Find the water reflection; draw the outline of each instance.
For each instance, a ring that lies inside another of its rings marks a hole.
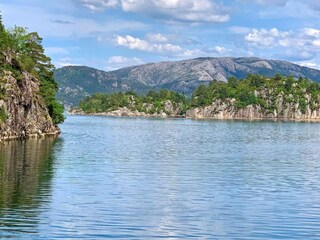
[[[0,238],[5,237],[12,237],[23,232],[36,233],[36,227],[39,220],[39,214],[46,209],[46,205],[49,201],[51,192],[51,182],[53,175],[53,148],[59,139],[55,138],[46,138],[44,139],[31,139],[27,141],[15,141],[3,143],[0,147]]]
[[[62,131],[61,140],[45,140],[26,143],[12,142],[0,148],[0,238],[31,239],[182,239],[244,239],[248,240],[267,239],[320,239],[320,154],[319,150],[320,138],[320,125],[308,123],[203,121],[194,121],[183,119],[171,119],[165,120],[70,116],[61,127]]]

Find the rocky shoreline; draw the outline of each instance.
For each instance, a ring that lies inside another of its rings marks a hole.
[[[232,98],[231,100],[223,101],[219,100],[215,101],[209,106],[197,108],[192,108],[187,111],[186,116],[187,118],[204,119],[208,118],[217,119],[250,119],[283,120],[291,120],[299,121],[303,120],[312,121],[320,121],[320,109],[315,110],[311,110],[309,103],[306,107],[305,112],[302,111],[299,104],[289,103],[284,104],[283,102],[277,101],[276,109],[270,110],[265,109],[258,105],[249,105],[243,108],[239,109],[235,108],[235,102]]]
[[[82,111],[77,109],[69,112],[70,115],[76,115],[95,116],[103,116],[122,117],[136,117],[155,118],[184,118],[184,116],[182,115],[171,115],[166,113],[162,111],[159,113],[155,113],[151,114],[143,112],[139,112],[138,110],[133,111],[127,108],[128,107],[122,107],[124,108],[119,108],[119,109],[108,112],[94,113],[86,113]]]
[[[302,114],[299,110],[292,116],[287,115],[285,116],[281,116],[277,115],[277,111],[275,111],[266,115],[261,114],[261,108],[258,106],[254,106],[250,105],[245,108],[238,111],[232,110],[233,111],[228,110],[221,106],[213,106],[215,105],[201,108],[192,108],[187,111],[185,115],[169,115],[165,113],[158,114],[156,113],[152,114],[148,114],[144,112],[133,111],[125,107],[120,109],[108,112],[94,113],[86,113],[82,111],[76,110],[68,112],[71,115],[94,116],[124,117],[132,117],[155,118],[185,118],[189,119],[228,120],[240,120],[255,121],[253,120],[261,121],[265,120],[272,121],[286,121],[309,122],[320,122],[320,110],[316,111],[308,111],[308,114]]]
[[[0,142],[5,141],[19,140],[32,139],[42,138],[49,137],[54,137],[60,135],[61,132],[60,129],[53,132],[41,133],[24,134],[11,135],[7,136],[3,136],[0,138]]]

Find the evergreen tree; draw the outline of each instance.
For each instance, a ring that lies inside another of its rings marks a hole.
[[[13,72],[17,80],[22,79],[22,72],[28,72],[40,80],[40,93],[46,105],[54,124],[58,124],[64,121],[63,111],[64,110],[62,105],[56,101],[55,97],[58,87],[53,75],[54,69],[51,59],[44,54],[44,49],[42,45],[42,38],[35,32],[28,33],[27,29],[22,27],[15,27],[7,32],[2,22],[2,17],[0,14],[0,67],[3,68],[8,69]]]

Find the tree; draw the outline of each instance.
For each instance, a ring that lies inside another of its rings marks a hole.
[[[228,80],[228,85],[233,88],[236,88],[238,85],[238,80],[234,77],[230,77]]]
[[[1,11],[0,14],[0,32],[4,32],[5,30],[5,29],[2,18]]]
[[[4,26],[2,21],[2,17],[0,13],[0,63],[4,63],[6,59],[5,60],[6,52],[8,48],[11,44],[12,42],[9,35],[6,30]]]
[[[44,49],[42,45],[42,38],[35,32],[28,33],[26,28],[19,27],[15,26],[12,30],[6,31],[0,17],[0,61],[5,65],[11,69],[11,71],[15,73],[17,79],[21,78],[23,72],[28,72],[40,80],[40,94],[42,97],[54,124],[58,124],[64,121],[63,111],[64,110],[62,105],[56,101],[55,96],[58,89],[58,86],[54,78],[54,67],[51,61],[51,59],[44,54]]]

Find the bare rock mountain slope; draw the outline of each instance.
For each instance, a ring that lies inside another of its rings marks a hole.
[[[320,81],[320,71],[318,70],[305,67],[285,61],[277,60],[268,60],[257,58],[248,57],[240,58],[233,58],[225,57],[223,58],[199,58],[188,60],[173,62],[161,62],[129,67],[113,71],[107,72],[83,66],[71,66],[60,68],[55,71],[55,77],[60,85],[58,97],[65,105],[74,105],[78,104],[80,100],[87,96],[97,92],[106,93],[111,93],[121,91],[127,91],[131,90],[140,93],[163,88],[176,91],[188,95],[190,95],[195,88],[201,84],[206,84],[215,79],[226,82],[229,77],[244,78],[249,74],[260,74],[270,77],[276,74],[287,75],[291,75],[297,78],[300,76],[308,78],[315,81]]]

